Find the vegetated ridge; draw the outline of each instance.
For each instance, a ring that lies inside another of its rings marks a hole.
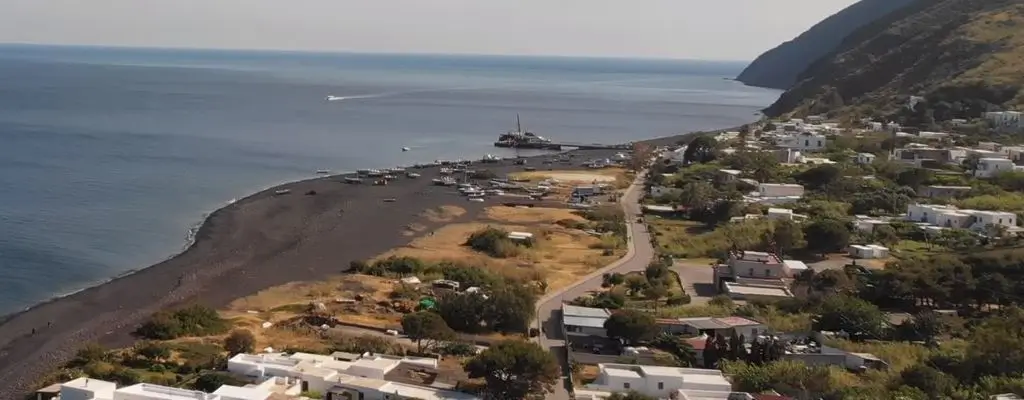
[[[797,76],[818,59],[827,55],[837,47],[848,34],[912,2],[914,0],[861,0],[819,22],[800,35],[762,54],[740,73],[737,79],[747,85],[781,89],[787,89],[797,82]]]
[[[976,118],[986,111],[1012,108],[1024,102],[1021,88],[1024,83],[1024,7],[1024,0],[917,0],[911,4],[856,31],[847,37],[832,54],[817,61],[801,74],[798,82],[764,111],[768,116],[820,114],[855,117],[860,116],[909,114],[905,107],[911,95],[923,97],[926,102],[913,113],[924,120],[939,121],[954,118]]]

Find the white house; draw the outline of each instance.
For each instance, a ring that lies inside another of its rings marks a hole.
[[[596,380],[592,383],[584,386],[583,390],[590,390],[611,392],[634,391],[650,396],[663,399],[669,398],[678,391],[703,391],[731,393],[732,385],[723,375],[721,371],[704,369],[667,367],[626,364],[598,364],[599,372]]]
[[[865,215],[856,215],[854,223],[855,227],[860,231],[868,233],[872,233],[877,226],[885,225],[889,225],[889,221],[881,219],[875,218],[870,217]]]
[[[758,186],[758,195],[763,198],[782,197],[798,196],[803,196],[804,192],[804,186],[797,184],[775,183],[760,183]]]
[[[563,327],[567,336],[588,336],[607,337],[607,332],[604,327],[604,323],[610,316],[610,312],[606,309],[583,307],[564,304],[562,310]]]
[[[801,133],[778,137],[777,145],[780,147],[789,148],[807,152],[821,151],[825,149],[828,141],[826,136],[818,134],[806,133]]]
[[[987,112],[984,114],[984,118],[993,124],[996,128],[1017,128],[1024,127],[1024,121],[1021,117],[1021,112],[1015,111],[1003,111],[999,112]]]
[[[986,231],[989,226],[1002,226],[1012,230],[1018,230],[1016,214],[1009,212],[972,210],[968,209],[959,209],[952,205],[910,204],[907,209],[906,220],[924,223],[939,227],[968,229],[981,232]]]
[[[855,162],[859,164],[869,164],[873,163],[876,157],[874,154],[868,153],[858,153],[856,157]]]
[[[1011,160],[1004,158],[985,157],[978,160],[977,168],[975,171],[975,176],[981,178],[992,178],[1000,173],[1017,170],[1024,170],[1024,167],[1016,166]]]
[[[713,336],[718,335],[729,337],[734,333],[738,336],[742,336],[747,342],[753,341],[760,335],[766,334],[770,331],[767,326],[760,322],[741,317],[701,317],[656,319],[656,322],[663,332],[678,335],[700,335],[704,334]]]
[[[479,400],[476,396],[464,393],[427,387],[360,377],[347,376],[338,380],[333,387],[324,393],[327,399],[351,400],[404,400],[408,399],[431,400]]]
[[[158,385],[142,383],[121,388],[117,388],[115,383],[84,377],[61,384],[59,399],[64,400],[268,400],[274,392],[269,389],[269,384],[260,384],[243,387],[223,385],[213,393],[176,388]],[[281,394],[299,395],[299,390],[283,390]],[[271,384],[276,382],[265,382]]]
[[[883,259],[889,257],[889,249],[883,246],[872,244],[868,245],[851,245],[849,248],[849,255],[854,258],[869,259]]]
[[[401,365],[428,371],[436,371],[438,361],[432,358],[418,357],[397,357],[368,353],[348,359],[343,357],[304,353],[295,353],[290,355],[280,354],[261,354],[257,355],[239,354],[228,360],[228,371],[235,374],[257,379],[264,379],[268,377],[285,377],[299,380],[303,391],[314,391],[325,393],[340,382],[352,377],[358,377],[384,381],[387,375]]]

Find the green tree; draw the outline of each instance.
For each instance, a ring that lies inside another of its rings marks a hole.
[[[667,297],[669,293],[668,287],[663,283],[660,282],[653,284],[644,289],[643,293],[645,298],[653,302],[655,308],[657,308],[659,301],[663,298]]]
[[[967,155],[964,159],[961,164],[963,167],[969,174],[974,175],[978,168],[981,157],[978,153],[973,153]]]
[[[710,182],[703,181],[695,181],[684,184],[679,197],[679,201],[682,206],[689,208],[707,208],[714,198],[716,193],[715,189]]]
[[[883,312],[876,306],[861,299],[844,295],[827,296],[823,301],[813,324],[815,330],[832,331],[844,331],[856,338],[868,338],[879,339],[884,337],[884,332],[887,321]]]
[[[841,176],[841,171],[835,165],[821,165],[809,169],[800,173],[795,176],[796,180],[811,190],[818,190],[835,181]]]
[[[656,324],[654,317],[647,313],[641,311],[629,309],[620,310],[613,314],[605,321],[604,326],[609,337],[623,340],[627,343],[632,344],[636,344],[653,339],[657,334],[659,330]]]
[[[666,333],[661,333],[650,343],[654,347],[672,354],[676,361],[678,366],[683,367],[692,367],[696,366],[696,352],[691,344],[677,336]]]
[[[967,357],[977,366],[978,372],[983,374],[1003,376],[1014,374],[1024,370],[1024,311],[1016,307],[1009,307],[994,315],[984,319],[982,323],[972,331],[968,341]]]
[[[824,254],[832,252],[840,251],[848,245],[851,233],[846,224],[840,221],[832,219],[818,219],[807,225],[804,229],[804,235],[806,239],[808,249]]]
[[[230,333],[224,342],[224,348],[232,355],[243,353],[252,353],[255,348],[255,337],[251,331],[243,329],[236,329]]]
[[[634,296],[638,295],[646,288],[651,285],[643,275],[633,275],[628,275],[626,278],[624,283],[629,291],[630,295]]]
[[[215,391],[223,385],[235,385],[240,386],[249,383],[232,375],[224,372],[218,372],[210,371],[200,375],[192,385],[193,389],[203,391],[209,393]]]
[[[489,305],[487,299],[483,296],[472,294],[446,293],[439,298],[436,305],[435,311],[444,319],[448,326],[457,331],[474,333],[484,330]]]
[[[420,311],[418,312],[404,315],[401,321],[403,333],[416,343],[419,353],[423,352],[425,343],[428,349],[434,347],[439,342],[452,340],[455,336],[455,332],[451,329],[440,315],[431,311]]]
[[[805,240],[804,233],[801,227],[793,221],[787,220],[781,220],[775,222],[771,231],[767,238],[768,245],[775,248],[781,255],[789,254],[794,250],[802,248],[807,244]]]
[[[942,398],[950,393],[957,385],[956,379],[934,368],[924,365],[917,364],[910,367],[901,372],[900,379],[905,385],[919,389],[925,393],[930,398]]]
[[[485,390],[487,398],[499,400],[517,400],[521,399],[536,400],[543,399],[547,393],[552,391],[561,374],[555,359],[547,350],[533,343],[515,340],[501,342],[485,350],[465,363],[464,368],[471,378],[483,378],[486,384]]]
[[[702,135],[693,139],[687,146],[683,154],[685,163],[707,163],[715,160],[717,156],[717,142],[713,137]]]

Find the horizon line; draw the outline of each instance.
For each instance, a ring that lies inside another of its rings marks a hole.
[[[406,52],[384,51],[370,51],[295,49],[251,48],[190,47],[184,46],[152,46],[130,45],[76,44],[50,43],[16,42],[6,42],[0,41],[0,47],[41,47],[128,50],[190,51],[210,52],[269,53],[336,55],[344,55],[417,56],[472,57],[542,58],[582,59],[601,60],[633,60],[675,62],[719,63],[749,63],[753,60],[721,60],[682,58],[642,56],[588,55],[519,54],[456,52],[449,53],[435,52]]]

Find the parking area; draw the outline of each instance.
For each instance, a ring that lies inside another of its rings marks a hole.
[[[696,264],[686,263],[684,259],[683,261],[676,261],[671,269],[678,274],[683,288],[691,298],[691,304],[704,304],[718,293],[713,283],[714,275],[712,267],[706,264]]]

